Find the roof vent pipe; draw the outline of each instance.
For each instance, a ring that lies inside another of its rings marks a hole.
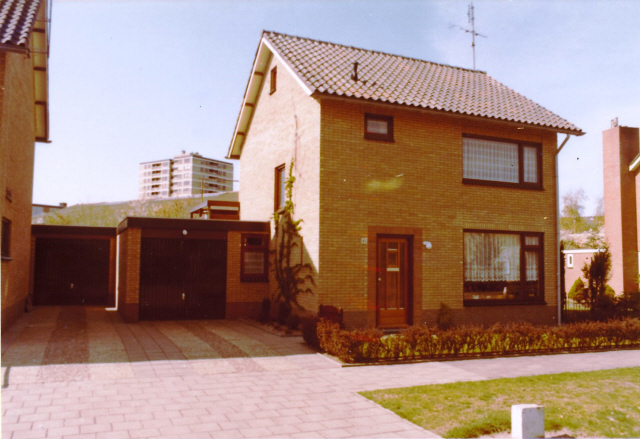
[[[353,80],[356,82],[358,82],[358,67],[359,63],[356,61],[353,63],[354,73],[352,73],[351,78]]]

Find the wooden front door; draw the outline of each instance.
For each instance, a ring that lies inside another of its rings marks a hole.
[[[377,244],[377,318],[379,327],[397,327],[410,324],[411,303],[410,298],[411,280],[410,265],[411,255],[410,240],[405,237],[379,237]]]

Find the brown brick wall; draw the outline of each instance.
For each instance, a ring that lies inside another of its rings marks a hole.
[[[319,134],[320,106],[316,100],[307,96],[300,86],[288,73],[286,67],[274,59],[268,68],[250,128],[242,152],[240,163],[240,184],[241,220],[270,221],[274,210],[274,201],[275,167],[285,163],[287,176],[292,157],[296,160],[293,174],[296,179],[293,195],[296,218],[303,220],[301,232],[304,238],[302,251],[304,262],[312,264],[314,273],[317,269],[319,250],[319,219],[320,215],[318,199],[319,187]],[[317,310],[318,302],[318,294],[311,295],[306,294],[301,297],[301,303],[308,310]],[[269,72],[273,66],[278,66],[277,89],[272,95],[269,91]],[[275,292],[275,283],[272,279],[270,283],[271,293]],[[319,284],[319,277],[316,272],[315,278]]]
[[[414,269],[414,291],[422,291],[414,296],[414,306],[425,309],[424,318],[431,319],[441,302],[450,305],[461,319],[475,320],[495,307],[463,307],[463,229],[544,232],[544,295],[548,306],[504,307],[489,314],[504,315],[513,320],[537,320],[539,314],[547,324],[555,321],[557,297],[557,248],[555,160],[556,134],[539,130],[523,130],[497,123],[483,122],[379,105],[367,105],[347,100],[326,99],[322,101],[320,201],[320,238],[319,271],[322,277],[319,298],[322,303],[335,305],[345,309],[345,317],[368,310],[366,323],[372,324],[370,281],[372,269],[370,254],[375,251],[375,242],[368,231],[373,228],[415,229],[414,238],[433,242],[431,251],[417,245]],[[543,191],[468,185],[462,183],[462,133],[543,143]],[[394,116],[395,142],[364,140],[364,112]],[[370,237],[367,245],[361,244],[361,238]]]
[[[139,321],[139,292],[140,272],[141,238],[141,229],[137,228],[129,228],[119,235],[120,243],[119,266],[118,305],[118,309],[123,318],[127,322],[135,322]]]
[[[29,289],[30,267],[30,239],[35,133],[33,107],[34,106],[32,61],[25,55],[0,51],[0,215],[12,221],[11,244],[11,261],[1,261],[1,283],[2,331],[9,327],[22,314]],[[7,189],[11,192],[11,201],[6,197]]]
[[[636,185],[635,176],[629,170],[629,165],[638,153],[639,147],[639,128],[615,127],[603,132],[603,164],[605,227],[605,235],[610,248],[612,260],[611,278],[609,284],[617,294],[626,291],[636,291],[638,287],[636,280],[638,273],[638,223],[636,201]]]
[[[226,303],[226,318],[251,317],[256,317],[260,310],[260,306],[263,298],[268,297],[269,293],[269,282],[241,282],[241,232],[229,232],[227,236],[227,270]]]

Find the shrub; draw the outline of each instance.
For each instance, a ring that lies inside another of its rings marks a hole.
[[[606,304],[606,299],[598,300],[598,298],[606,295],[606,286],[607,282],[610,278],[611,264],[611,255],[607,246],[605,246],[603,251],[596,252],[591,259],[590,263],[585,265],[582,270],[586,281],[586,286],[585,288],[592,311],[599,310],[598,306]]]
[[[318,339],[317,328],[319,320],[316,316],[311,317],[304,317],[301,322],[302,328],[302,335],[305,342],[310,346],[317,350],[321,350],[320,344]]]
[[[437,326],[439,329],[446,330],[450,328],[453,324],[451,308],[447,305],[441,302],[437,317]]]
[[[291,314],[287,317],[286,322],[286,326],[290,329],[294,330],[298,328],[299,327],[301,322],[301,318],[299,315],[295,314]]]
[[[568,298],[575,301],[579,303],[584,303],[587,301],[587,297],[585,294],[585,286],[583,281],[579,276],[570,289],[568,293]]]
[[[317,324],[317,336],[321,348],[345,362],[369,362],[382,360],[421,359],[451,357],[473,357],[477,356],[589,350],[596,349],[640,346],[640,319],[615,320],[607,322],[585,322],[553,327],[537,326],[527,323],[495,324],[488,328],[475,325],[467,325],[445,330],[423,326],[414,326],[405,329],[398,334],[384,336],[378,329],[372,328],[350,331],[342,330],[337,323],[322,319]]]
[[[261,305],[261,309],[259,317],[260,322],[265,323],[266,323],[270,320],[271,312],[271,300],[268,298],[264,298],[262,301]]]
[[[290,316],[292,309],[292,307],[290,303],[286,302],[280,302],[278,303],[277,314],[277,319],[276,317],[277,322],[281,325],[285,325],[289,316]]]

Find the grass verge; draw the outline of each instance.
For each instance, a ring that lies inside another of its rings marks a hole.
[[[445,437],[469,438],[510,431],[510,415],[511,405],[529,403],[545,406],[545,431],[549,432],[564,429],[577,436],[600,437],[640,437],[640,368],[624,368],[592,372],[555,374],[472,382],[465,382],[365,392],[361,394],[415,424]]]

